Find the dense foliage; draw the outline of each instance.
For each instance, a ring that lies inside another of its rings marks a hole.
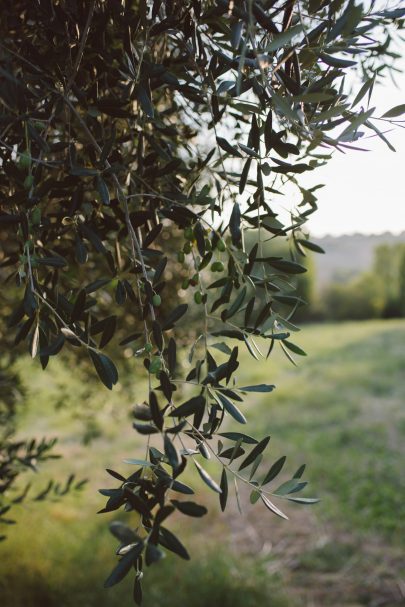
[[[290,357],[304,353],[289,337],[298,330],[291,320],[302,300],[294,294],[295,278],[307,269],[300,261],[306,250],[317,250],[304,229],[308,216],[316,210],[316,183],[305,188],[299,176],[322,165],[334,149],[359,148],[357,141],[367,132],[386,140],[382,130],[405,110],[401,105],[378,119],[369,103],[375,82],[383,77],[397,57],[391,46],[405,15],[404,8],[379,9],[343,0],[188,0],[39,0],[2,2],[0,57],[0,138],[1,270],[6,282],[1,294],[9,327],[15,329],[15,345],[24,343],[43,368],[65,348],[73,348],[79,356],[87,356],[102,383],[111,390],[118,381],[119,358],[117,342],[123,346],[126,358],[141,358],[150,387],[135,409],[134,429],[146,437],[145,458],[129,460],[136,468],[129,478],[109,469],[119,487],[101,491],[108,498],[103,513],[123,508],[138,513],[136,530],[117,522],[111,528],[120,542],[118,563],[105,584],[110,587],[135,568],[134,599],[140,603],[142,568],[160,559],[164,548],[188,560],[188,551],[166,526],[172,513],[203,517],[207,508],[190,500],[193,489],[178,479],[189,465],[218,494],[222,510],[226,507],[229,481],[250,485],[252,502],[261,501],[273,514],[287,518],[273,499],[304,503],[316,501],[296,494],[304,488],[303,466],[279,487],[271,485],[284,466],[284,455],[265,470],[261,464],[270,436],[259,439],[225,429],[227,417],[245,425],[244,398],[254,392],[272,392],[273,384],[241,386],[237,383],[238,347],[246,347],[254,358],[269,356],[276,345]],[[201,462],[212,457],[222,469],[219,482],[213,479]],[[271,252],[272,241],[288,240],[288,258]],[[285,192],[292,201],[286,214],[277,200]],[[183,345],[189,346],[188,362],[183,362]]]

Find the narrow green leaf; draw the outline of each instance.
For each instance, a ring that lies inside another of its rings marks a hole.
[[[216,137],[217,142],[220,148],[231,155],[234,156],[242,158],[242,154],[240,153],[238,149],[233,146],[225,139],[221,137]]]
[[[151,391],[149,395],[149,406],[152,419],[155,424],[159,430],[162,430],[164,422],[163,414],[159,406],[158,400],[156,395],[154,391]]]
[[[226,320],[230,318],[239,311],[243,303],[246,296],[247,291],[247,287],[245,286],[238,294],[236,298],[229,309],[225,311]]]
[[[220,484],[221,493],[219,498],[220,500],[220,506],[222,511],[225,511],[228,495],[228,484],[226,468],[224,467],[222,471],[221,479]]]
[[[251,157],[255,158],[259,158],[259,154],[256,151],[249,147],[241,143],[238,143],[239,146],[242,150],[243,151]]]
[[[288,501],[290,501],[301,504],[306,504],[310,505],[311,504],[319,503],[321,501],[317,498],[313,498],[297,497],[287,497]]]
[[[289,349],[289,350],[298,355],[303,356],[307,356],[306,352],[298,346],[295,344],[286,340],[283,340],[283,345]]]
[[[272,391],[275,387],[275,385],[263,384],[257,384],[259,385],[244,386],[238,389],[244,392],[248,392],[267,393]]]
[[[113,386],[117,383],[118,379],[118,373],[116,368],[113,362],[106,355],[96,352],[92,350],[89,350],[89,354],[98,375],[101,380],[106,387],[111,390]]]
[[[229,228],[231,233],[232,243],[235,247],[240,245],[242,233],[241,232],[241,215],[239,203],[235,202],[232,211],[229,222]]]
[[[175,373],[177,359],[176,355],[176,351],[177,349],[175,340],[171,337],[168,344],[167,352],[168,364],[170,373],[173,377],[174,371]]]
[[[259,454],[255,460],[252,466],[249,476],[249,480],[250,482],[253,478],[263,458],[263,454]]]
[[[362,86],[359,91],[353,102],[351,107],[353,107],[359,103],[367,93],[367,92],[373,88],[375,82],[376,74],[374,74],[371,78],[367,79]]]
[[[86,292],[83,288],[77,296],[76,300],[71,313],[71,321],[74,322],[80,319],[82,315],[84,312],[86,301]]]
[[[396,117],[401,115],[405,113],[405,104],[401,104],[392,108],[384,114],[383,113],[383,117],[390,118]]]
[[[329,55],[325,53],[320,53],[319,57],[328,65],[332,67],[342,68],[351,67],[355,65],[357,65],[357,61],[350,60],[334,57],[336,56]]]
[[[110,205],[110,196],[108,187],[104,180],[99,176],[97,176],[97,188],[100,195],[101,202],[106,205]]]
[[[238,508],[238,510],[241,516],[243,514],[240,501],[239,494],[239,490],[236,476],[235,475],[233,479],[234,483],[234,486],[235,496]]]
[[[119,343],[120,346],[124,346],[132,342],[133,341],[135,341],[140,338],[143,334],[141,333],[134,333],[125,338],[120,342]]]
[[[281,259],[277,259],[267,258],[266,260],[271,266],[280,271],[287,274],[299,274],[307,272],[307,268],[295,262],[287,260]]]
[[[266,118],[266,120],[264,130],[264,134],[266,153],[268,154],[272,146],[272,110],[270,109]]]
[[[133,598],[135,603],[140,606],[142,603],[143,594],[142,591],[141,579],[140,576],[136,575],[134,582],[133,594]]]
[[[150,462],[146,460],[129,458],[130,459],[123,459],[124,463],[145,467],[150,467],[152,466],[151,462]]]
[[[292,479],[285,482],[280,485],[273,493],[273,495],[282,496],[302,490],[307,484],[307,482],[296,479]]]
[[[343,139],[344,141],[347,136],[355,131],[367,121],[371,117],[375,110],[375,108],[371,108],[371,109],[365,112],[361,112],[350,120],[350,124],[345,128],[339,136],[337,140]]]
[[[223,452],[222,457],[225,457],[225,454],[227,454],[227,452],[230,452],[229,457],[229,464],[231,464],[234,460],[238,458],[246,452],[241,448],[242,440],[243,439],[239,439],[235,444],[232,450],[227,450]]]
[[[304,463],[303,465],[301,465],[293,476],[294,479],[298,479],[301,478],[305,470],[306,466]]]
[[[31,354],[32,358],[35,358],[38,351],[39,339],[39,327],[38,323],[35,327],[32,338],[31,345]]]
[[[208,512],[206,508],[193,502],[189,501],[185,501],[171,500],[174,506],[181,512],[189,516],[196,517],[202,517]]]
[[[140,540],[139,536],[129,527],[120,521],[112,521],[109,525],[109,529],[112,534],[122,543],[129,544]]]
[[[297,242],[303,246],[303,247],[315,252],[323,254],[325,253],[324,249],[318,245],[308,240],[302,239],[297,239]]]
[[[239,186],[239,193],[242,194],[245,188],[247,181],[252,160],[251,158],[248,158],[245,163],[241,173],[240,181]]]
[[[245,468],[254,462],[258,455],[262,453],[267,446],[270,440],[270,436],[268,436],[263,439],[253,448],[249,454],[243,461],[239,467],[239,471]]]
[[[150,98],[144,86],[139,85],[137,94],[138,100],[142,108],[146,115],[150,118],[154,118],[154,109]]]
[[[101,337],[100,342],[99,348],[101,349],[105,347],[113,337],[115,333],[117,321],[117,318],[114,314],[106,319],[105,326]]]
[[[220,494],[222,493],[222,491],[220,487],[210,476],[198,462],[194,461],[194,463],[201,478],[207,485],[209,488],[216,492]]]
[[[113,586],[121,581],[129,572],[132,566],[143,550],[144,546],[143,542],[141,542],[121,558],[118,564],[104,583],[104,587],[107,588]]]
[[[167,529],[161,526],[159,536],[159,543],[164,547],[173,552],[182,558],[186,560],[191,559],[186,549],[177,537],[171,532]]]
[[[274,104],[277,109],[289,119],[293,122],[301,122],[297,113],[286,100],[284,97],[282,97],[273,91],[271,96]]]
[[[244,24],[243,21],[237,21],[232,25],[231,30],[231,41],[232,47],[236,50],[239,48],[240,44],[243,27]]]
[[[374,131],[378,136],[387,146],[391,151],[396,152],[396,150],[389,140],[385,137],[385,136],[374,124],[367,120],[365,123],[366,126]]]
[[[297,366],[297,365],[293,357],[292,357],[288,351],[288,349],[284,346],[284,342],[282,341],[280,341],[280,346],[288,360],[295,366]]]
[[[265,485],[269,483],[278,476],[278,475],[281,471],[284,465],[286,460],[286,456],[283,456],[277,460],[271,467],[269,471],[264,478],[261,484]]]
[[[171,489],[174,491],[187,495],[192,495],[194,494],[194,490],[190,487],[183,483],[177,480],[173,480],[171,484]]]
[[[243,442],[247,444],[257,444],[258,442],[256,439],[245,434],[237,432],[221,432],[223,433],[218,433],[218,435],[233,441],[239,441],[241,438]]]
[[[213,344],[209,347],[215,348],[225,354],[230,355],[232,351],[229,347],[225,342],[220,342],[218,343]]]
[[[275,51],[282,47],[283,47],[290,43],[293,37],[301,33],[303,29],[301,25],[296,25],[298,26],[292,27],[281,33],[274,36],[271,42],[266,46],[265,51],[267,53]]]
[[[247,420],[241,412],[231,401],[218,391],[219,392],[215,392],[215,397],[220,403],[223,407],[238,423],[245,424]]]
[[[261,498],[266,507],[272,512],[281,518],[288,520],[288,517],[278,508],[268,499],[265,495],[261,494]]]
[[[385,17],[383,18],[395,19],[399,19],[403,17],[405,17],[405,9],[404,9],[398,8],[400,9],[385,10],[381,11],[375,14]]]
[[[193,397],[172,411],[168,414],[172,417],[186,417],[192,415],[201,411],[201,409],[205,407],[205,399],[203,395],[198,395],[200,396]]]
[[[44,257],[36,258],[36,263],[40,265],[45,265],[47,266],[60,268],[64,267],[68,265],[66,259],[58,255],[59,256],[48,257]]]
[[[166,331],[172,329],[177,321],[186,313],[188,308],[188,304],[181,304],[175,308],[169,315],[161,324],[162,330]]]
[[[169,461],[170,466],[171,466],[174,472],[180,467],[181,463],[181,459],[176,448],[173,443],[165,432],[164,439],[164,447],[165,453]]]

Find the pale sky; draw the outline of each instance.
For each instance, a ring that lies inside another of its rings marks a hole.
[[[307,174],[306,184],[324,183],[325,187],[317,192],[319,209],[309,220],[307,226],[313,236],[349,234],[356,232],[369,233],[378,233],[389,231],[397,234],[405,230],[405,128],[397,128],[392,132],[386,135],[397,151],[393,153],[378,137],[357,141],[358,146],[368,148],[369,152],[349,151],[345,154],[335,153],[333,159],[327,165]],[[405,103],[405,61],[403,52],[402,59],[398,64],[403,73],[396,75],[397,89],[388,77],[385,84],[375,89],[371,106],[377,108],[375,115],[379,116],[393,107]],[[402,50],[405,51],[405,43]]]

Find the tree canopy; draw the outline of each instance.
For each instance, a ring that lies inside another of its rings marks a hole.
[[[133,428],[145,438],[145,458],[127,460],[135,466],[130,477],[108,469],[119,486],[100,491],[108,499],[102,513],[120,509],[139,514],[136,530],[117,521],[110,529],[119,541],[118,563],[104,584],[111,587],[135,568],[134,599],[140,604],[142,568],[159,560],[166,549],[188,560],[188,551],[168,527],[172,513],[202,518],[207,509],[189,498],[195,491],[179,478],[190,467],[218,497],[222,511],[227,507],[228,483],[250,485],[252,503],[260,500],[272,513],[285,519],[281,500],[307,505],[318,500],[297,495],[305,486],[303,465],[283,484],[276,483],[286,456],[265,467],[264,457],[270,438],[226,430],[229,418],[243,427],[247,423],[244,401],[259,392],[272,394],[273,384],[240,385],[237,378],[239,348],[247,348],[253,360],[281,347],[289,359],[306,354],[295,342],[294,312],[306,302],[296,295],[297,278],[307,270],[301,261],[308,251],[323,253],[309,238],[305,223],[317,207],[317,182],[308,178],[336,152],[364,149],[364,137],[377,135],[391,148],[384,129],[400,120],[404,104],[377,116],[372,103],[373,88],[396,69],[396,43],[404,23],[405,9],[344,0],[147,0],[3,0],[0,30],[0,208],[2,306],[7,328],[1,327],[3,344],[13,340],[18,355],[28,350],[44,369],[67,349],[89,360],[89,370],[110,390],[119,380],[120,368],[141,362],[149,387],[135,408]],[[207,473],[204,458],[217,461],[219,475]],[[281,254],[278,242],[287,242],[289,254]]]

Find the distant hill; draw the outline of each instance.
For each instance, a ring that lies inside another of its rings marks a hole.
[[[373,260],[374,249],[381,244],[393,245],[399,243],[405,243],[405,231],[398,235],[394,235],[389,232],[376,235],[352,234],[354,235],[331,236],[330,235],[312,240],[321,246],[325,251],[325,255],[321,255],[317,254],[313,256],[316,272],[315,282],[318,289],[333,281],[345,281],[371,268]]]

